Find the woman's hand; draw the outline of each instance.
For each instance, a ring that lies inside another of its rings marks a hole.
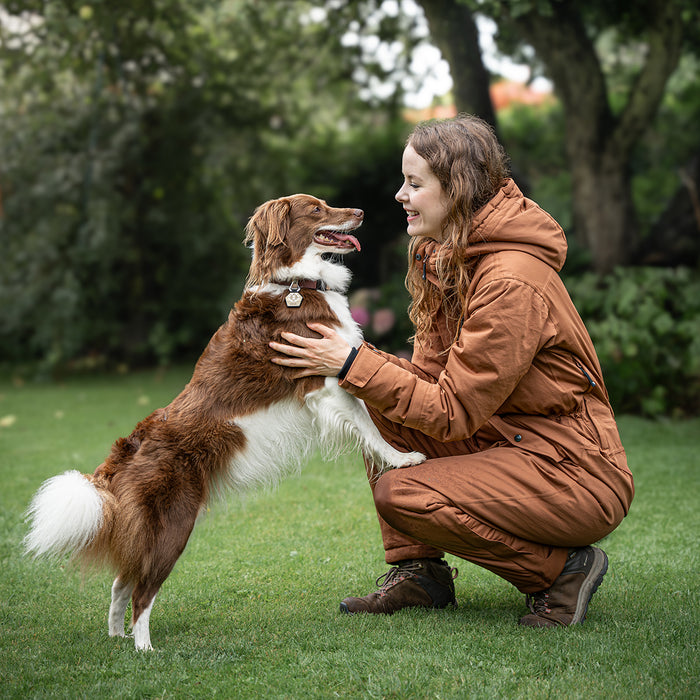
[[[300,369],[299,377],[319,375],[326,376],[335,376],[339,373],[352,349],[350,345],[333,329],[320,323],[307,323],[309,328],[322,336],[321,338],[309,338],[286,332],[282,332],[282,338],[290,344],[270,342],[269,346],[274,350],[284,354],[270,358],[272,362],[277,364]]]

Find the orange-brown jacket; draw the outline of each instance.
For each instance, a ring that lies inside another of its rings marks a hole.
[[[388,419],[420,431],[442,442],[471,439],[483,450],[494,444],[509,444],[558,462],[572,461],[596,471],[610,472],[611,485],[628,508],[633,494],[632,481],[593,343],[558,274],[566,258],[567,244],[561,226],[535,203],[524,197],[513,181],[509,179],[498,193],[476,213],[469,240],[473,269],[462,325],[455,342],[444,316],[439,315],[426,350],[416,345],[411,362],[383,353],[365,342],[340,385],[381,412]],[[436,285],[435,260],[440,253],[439,244],[431,243],[418,250],[414,264],[426,265],[426,278]]]

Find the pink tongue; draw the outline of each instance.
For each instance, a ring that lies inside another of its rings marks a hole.
[[[361,251],[361,246],[357,238],[349,234],[342,234],[336,233],[335,235],[336,239],[343,241],[348,241],[352,243],[352,244],[358,252]]]

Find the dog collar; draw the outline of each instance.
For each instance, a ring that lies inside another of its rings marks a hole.
[[[285,281],[276,283],[288,287],[290,291],[298,291],[298,289],[310,289],[320,291],[326,291],[328,288],[326,284],[323,280],[299,279],[295,279],[290,282]]]
[[[326,291],[327,285],[321,280],[298,279],[300,280],[293,280],[288,286],[288,293],[285,298],[286,307],[295,308],[300,307],[304,297],[299,293],[301,289],[310,289],[320,291]],[[286,286],[286,282],[280,283]]]

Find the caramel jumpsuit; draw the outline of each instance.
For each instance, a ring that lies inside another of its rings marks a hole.
[[[431,345],[424,353],[417,344],[410,363],[363,343],[340,386],[364,401],[384,438],[398,449],[422,451],[429,459],[419,466],[389,471],[371,483],[388,564],[410,558],[439,557],[446,551],[492,571],[528,594],[550,587],[561,571],[569,548],[595,543],[616,528],[628,511],[635,490],[592,342],[558,274],[565,260],[567,244],[561,227],[510,181],[476,214],[470,238],[472,271],[463,323],[455,343],[443,317],[437,317]],[[438,284],[434,272],[440,246],[430,242],[414,256],[429,283]]]

